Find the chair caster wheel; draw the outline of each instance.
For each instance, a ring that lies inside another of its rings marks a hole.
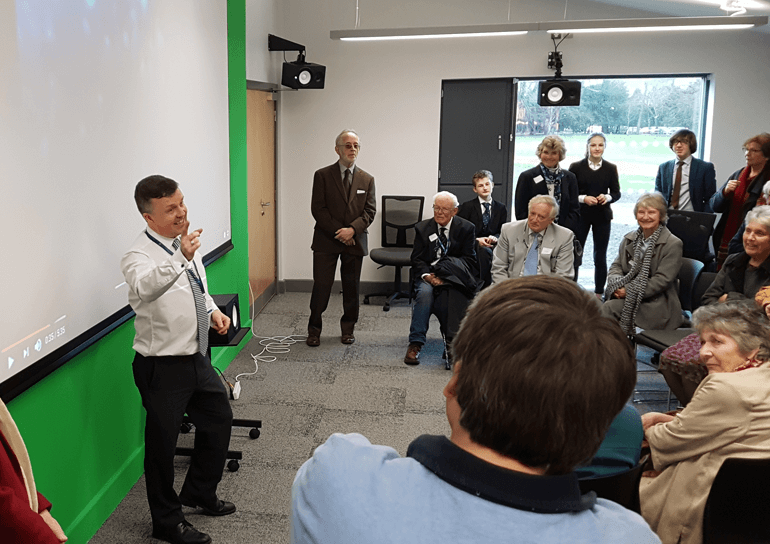
[[[383,307],[383,311],[386,312],[388,312],[390,309],[390,304],[386,303]]]
[[[232,459],[234,460],[230,460],[227,464],[227,467],[230,472],[236,472],[239,470],[240,466],[238,460]]]
[[[249,432],[249,437],[252,439],[257,439],[260,435],[261,434],[260,429],[256,428],[252,428]]]
[[[192,429],[193,425],[190,423],[182,423],[180,426],[180,432],[183,434],[188,434]]]
[[[370,296],[365,296],[363,302],[364,304],[368,305],[370,304],[369,297]]]

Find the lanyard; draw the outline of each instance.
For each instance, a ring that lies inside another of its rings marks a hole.
[[[200,288],[201,292],[205,294],[205,289],[201,280],[200,275],[197,270],[197,266],[194,260],[192,263],[195,269],[194,273],[191,269],[187,269]],[[151,235],[146,229],[145,232],[146,236],[170,255],[175,253],[172,251],[161,242]]]

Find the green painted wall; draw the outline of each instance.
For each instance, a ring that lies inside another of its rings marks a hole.
[[[28,448],[38,489],[53,503],[53,513],[74,544],[88,542],[142,474],[144,412],[134,383],[131,369],[134,328],[131,320],[12,401],[9,407]],[[227,0],[231,200],[231,224],[234,249],[207,269],[210,290],[214,293],[238,293],[242,309],[248,309],[248,250],[246,120],[245,0]],[[240,347],[215,349],[214,362],[220,369],[226,368],[246,341]]]

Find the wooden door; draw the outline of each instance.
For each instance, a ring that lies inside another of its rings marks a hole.
[[[255,314],[261,310],[275,293],[277,273],[276,266],[275,139],[275,103],[271,92],[252,90],[247,90],[247,110],[248,196],[249,258],[250,305]]]

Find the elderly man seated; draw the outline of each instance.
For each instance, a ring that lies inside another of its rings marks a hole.
[[[475,247],[475,226],[468,221],[456,216],[459,201],[454,194],[443,191],[436,194],[433,199],[434,216],[415,225],[415,237],[411,260],[411,269],[415,296],[407,352],[403,362],[409,365],[419,364],[419,356],[426,339],[431,313],[435,313],[441,325],[441,331],[448,349],[457,330],[468,304],[480,286],[478,262]],[[450,363],[451,351],[447,349],[447,368]]]
[[[615,322],[601,317],[595,298],[568,279],[537,276],[504,281],[481,292],[470,307],[454,343],[456,362],[453,375],[444,389],[450,437],[422,435],[410,444],[403,459],[394,448],[372,444],[361,434],[333,434],[298,471],[292,489],[291,541],[295,544],[330,542],[379,544],[396,542],[447,543],[537,542],[542,543],[660,543],[641,516],[591,493],[581,496],[574,468],[592,458],[611,422],[633,391],[636,375],[632,346]]]
[[[559,212],[558,205],[553,197],[546,195],[540,195],[532,198],[527,206],[529,211],[527,219],[504,224],[493,255],[492,270],[492,283],[498,283],[506,279],[530,275],[555,275],[570,279],[574,277],[574,235],[572,231],[553,222]]]

